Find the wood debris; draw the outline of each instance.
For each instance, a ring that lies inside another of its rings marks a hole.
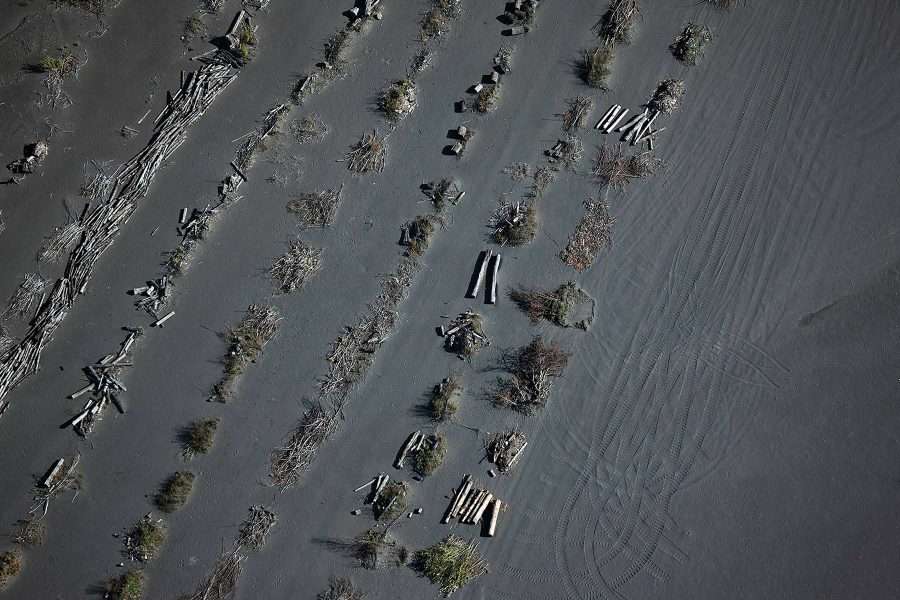
[[[465,311],[443,328],[444,346],[447,351],[457,354],[461,358],[468,358],[491,343],[484,333],[481,316],[471,311]]]
[[[480,524],[487,514],[487,518],[484,522],[485,530],[491,519],[491,515],[488,510],[497,498],[494,493],[487,489],[483,488],[473,479],[471,475],[467,474],[463,478],[461,483],[456,489],[440,523],[447,524],[455,518],[461,524]]]
[[[288,251],[276,259],[269,271],[270,276],[274,279],[280,293],[290,293],[302,288],[304,284],[316,275],[321,268],[321,258],[323,251],[312,247],[299,240],[290,242]]]
[[[54,462],[48,471],[38,482],[34,489],[33,503],[29,511],[29,520],[40,520],[47,514],[51,500],[66,491],[75,489],[76,495],[80,485],[80,475],[79,471],[80,455],[77,454],[70,458],[61,458]]]
[[[163,276],[157,279],[148,281],[144,285],[136,287],[129,291],[128,293],[135,297],[134,305],[138,309],[145,311],[154,318],[159,318],[159,309],[165,305],[168,299],[169,289],[169,276]]]
[[[381,135],[374,129],[372,132],[364,134],[360,140],[352,145],[350,151],[344,156],[349,170],[358,173],[381,173],[385,168],[386,145],[386,136]]]
[[[476,298],[486,275],[489,260],[494,252],[488,248],[479,253],[470,281],[465,297],[470,298]]]
[[[30,313],[32,306],[37,303],[39,310],[44,298],[43,293],[49,284],[49,280],[44,279],[39,273],[33,272],[25,275],[22,281],[11,296],[4,311],[0,315],[0,321],[5,321],[15,318],[23,318]]]
[[[583,144],[579,138],[570,134],[564,139],[560,139],[549,149],[544,152],[547,157],[550,164],[559,164],[574,171],[575,167],[583,156],[584,151]]]
[[[49,153],[49,146],[46,141],[40,140],[25,147],[22,158],[13,161],[7,165],[7,169],[13,173],[14,180],[16,175],[24,176],[33,173],[38,166],[42,163]]]
[[[236,543],[240,547],[255,550],[261,549],[265,544],[268,536],[271,530],[277,522],[277,515],[271,510],[261,505],[259,506],[253,506],[249,508],[250,515],[241,526]]]
[[[561,251],[560,258],[568,265],[580,272],[590,267],[601,250],[611,244],[611,232],[615,220],[609,213],[609,207],[603,200],[599,199],[595,201],[589,199],[585,204],[585,214],[568,241],[566,248]]]
[[[593,99],[587,96],[577,96],[566,101],[567,105],[567,109],[562,115],[562,126],[564,131],[570,132],[584,127],[588,116],[593,109]]]
[[[450,179],[445,178],[435,182],[425,183],[420,186],[420,190],[432,203],[437,212],[442,212],[448,203],[453,206],[459,203],[465,195],[465,192],[461,190],[456,182]]]
[[[298,482],[303,473],[311,464],[318,450],[335,429],[339,418],[338,413],[326,410],[322,405],[316,404],[307,410],[296,429],[292,432],[284,444],[273,452],[271,457],[270,474],[273,481],[280,489],[285,490]]]
[[[508,472],[518,460],[527,445],[527,439],[524,433],[515,429],[504,432],[495,434],[490,440],[486,447],[488,460],[497,466],[498,470],[502,473]]]
[[[253,304],[247,308],[246,314],[240,322],[229,330],[227,336],[228,348],[224,361],[225,368],[222,379],[214,386],[210,399],[225,402],[230,395],[237,377],[242,374],[249,364],[255,361],[264,348],[275,335],[278,329],[278,324],[281,319],[278,309],[273,306]]]
[[[323,228],[333,224],[342,198],[343,185],[337,190],[329,189],[321,191],[304,193],[288,202],[286,209],[297,217],[299,226],[303,229],[317,227]]]

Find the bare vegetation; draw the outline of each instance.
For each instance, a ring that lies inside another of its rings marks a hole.
[[[464,358],[469,358],[490,343],[483,329],[483,320],[480,314],[470,311],[466,311],[453,321],[444,338],[444,346],[446,350]]]
[[[399,566],[405,564],[407,559],[407,551],[405,547],[398,545],[387,529],[372,527],[355,538],[350,545],[353,555],[359,562],[361,566],[367,569],[375,569],[381,566]]]
[[[599,22],[595,24],[594,29],[605,45],[610,46],[617,44],[626,44],[630,42],[632,28],[640,15],[638,0],[612,0],[608,9],[601,18]]]
[[[290,126],[291,133],[300,144],[315,143],[322,141],[327,134],[328,130],[327,126],[323,120],[317,115],[313,114],[293,121]]]
[[[456,375],[451,375],[434,387],[429,402],[429,410],[431,417],[434,421],[444,421],[450,419],[458,409],[458,405],[457,398],[462,391],[461,378]]]
[[[348,169],[357,173],[368,173],[373,172],[380,173],[384,170],[386,153],[386,137],[373,130],[372,132],[364,134],[360,140],[352,145],[350,151],[344,156],[348,165]]]
[[[416,472],[423,476],[431,475],[442,464],[447,452],[447,444],[446,439],[440,432],[432,435],[427,436],[422,447],[415,452],[414,459],[414,467]]]
[[[492,238],[497,244],[516,246],[527,244],[532,241],[536,233],[538,224],[536,210],[533,204],[523,201],[511,202],[503,197],[489,223],[492,230]]]
[[[675,58],[689,65],[696,65],[703,54],[706,45],[712,41],[712,34],[709,28],[705,26],[692,23],[688,23],[680,34],[675,39],[670,48]]]
[[[560,254],[561,259],[570,266],[580,272],[590,267],[601,250],[611,244],[611,238],[612,226],[615,221],[609,214],[609,206],[603,201],[598,199],[597,201],[588,200],[585,204],[585,214],[573,233],[570,237],[566,247]]]
[[[587,96],[577,96],[566,101],[567,105],[566,111],[562,114],[563,124],[563,130],[570,132],[584,127],[586,122],[587,117],[593,109],[593,99]]]
[[[379,99],[379,107],[390,120],[398,121],[406,117],[415,109],[417,104],[416,85],[412,79],[408,78],[393,83],[383,92]]]
[[[593,176],[597,178],[602,186],[607,186],[622,189],[632,180],[649,176],[655,174],[662,163],[649,151],[626,155],[621,143],[613,147],[605,144],[599,147],[592,172]]]
[[[125,538],[126,554],[131,561],[146,562],[155,558],[158,554],[167,537],[167,532],[165,524],[161,519],[154,519],[148,514],[138,522]]]
[[[451,535],[440,542],[426,549],[416,552],[415,557],[415,567],[433,583],[439,586],[442,593],[447,597],[467,584],[472,580],[487,573],[487,564],[481,557],[474,542],[467,542],[457,536]]]
[[[317,600],[362,600],[366,595],[362,592],[357,590],[349,579],[345,578],[337,578],[331,577],[328,589],[322,592],[317,595]]]
[[[488,458],[491,463],[495,464],[501,473],[508,472],[518,460],[527,443],[527,438],[525,434],[517,429],[513,429],[505,432],[498,433],[492,436],[487,445],[486,449]]]
[[[326,227],[333,224],[336,216],[337,209],[341,200],[343,185],[338,191],[330,189],[321,191],[304,193],[288,202],[287,210],[296,216],[301,228]]]
[[[425,41],[442,36],[448,32],[452,21],[460,17],[462,13],[460,0],[433,0],[433,6],[426,12],[421,24],[420,39]]]
[[[527,345],[506,359],[506,366],[513,378],[499,379],[497,392],[494,398],[494,404],[500,407],[509,408],[530,415],[543,408],[549,396],[554,379],[562,375],[568,361],[569,354],[562,350],[556,342],[544,342],[543,337],[537,336]]]
[[[192,491],[195,478],[194,474],[188,471],[180,471],[175,473],[166,480],[156,498],[156,504],[158,508],[164,512],[170,513],[175,512],[181,508],[187,501]]]
[[[310,465],[319,449],[335,428],[337,421],[337,416],[319,404],[315,404],[305,412],[297,428],[292,432],[287,441],[273,452],[271,458],[270,475],[274,483],[283,490],[298,482],[302,474]]]
[[[228,351],[224,359],[225,371],[222,380],[213,387],[212,398],[223,402],[230,396],[236,378],[241,375],[250,363],[254,362],[266,345],[275,336],[281,317],[276,307],[253,304],[248,307],[245,317],[234,327],[229,330],[226,336],[228,344]]]
[[[219,422],[219,418],[205,418],[193,422],[185,430],[182,435],[183,453],[186,458],[191,458],[198,454],[207,454],[213,445]]]
[[[611,64],[615,56],[614,50],[613,46],[601,46],[583,51],[582,59],[579,65],[581,76],[586,83],[592,87],[604,90],[607,90],[607,80],[611,72]]]
[[[548,157],[548,161],[551,165],[558,166],[574,171],[578,163],[584,155],[584,150],[582,141],[575,135],[568,133],[563,140],[558,140],[556,144],[550,149],[544,152]]]
[[[373,504],[373,511],[374,515],[377,520],[390,520],[404,513],[407,507],[407,497],[409,490],[409,486],[405,482],[395,481],[390,481],[381,492]]]
[[[321,268],[321,262],[322,250],[310,246],[299,240],[290,241],[288,252],[277,258],[269,272],[270,276],[274,279],[280,292],[285,293],[290,293],[302,288],[304,284],[315,276]]]
[[[277,516],[273,511],[263,506],[254,506],[249,509],[250,515],[242,524],[237,538],[236,545],[242,548],[248,548],[254,550],[260,550],[265,544],[268,536],[271,530],[277,522]]]
[[[685,86],[683,81],[674,79],[668,79],[660,82],[648,104],[647,104],[650,109],[658,111],[664,114],[669,114],[680,108],[680,103],[685,91]]]
[[[553,291],[547,291],[532,289],[515,289],[510,291],[510,297],[521,309],[527,313],[533,323],[543,319],[563,327],[575,326],[583,328],[587,325],[582,321],[573,322],[570,316],[574,308],[580,304],[592,301],[590,297],[576,285],[575,281],[570,281],[563,284]]]

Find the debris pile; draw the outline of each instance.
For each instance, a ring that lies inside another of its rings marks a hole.
[[[327,134],[328,130],[327,126],[319,116],[314,114],[296,120],[291,123],[290,129],[297,142],[301,144],[314,143],[322,141]]]
[[[538,335],[526,346],[506,358],[506,368],[512,374],[511,378],[499,380],[494,402],[498,407],[510,408],[528,415],[534,414],[545,405],[550,393],[554,379],[561,376],[568,362],[569,354],[561,349],[558,343],[552,341],[547,343]]]
[[[435,209],[438,213],[442,212],[446,206],[448,202],[455,206],[464,198],[465,192],[459,189],[455,181],[445,178],[435,182],[424,183],[420,187],[422,192],[432,203]]]
[[[508,74],[511,70],[512,59],[513,53],[513,49],[509,47],[501,47],[498,51],[493,59],[494,68],[502,74]]]
[[[661,164],[660,160],[654,157],[651,151],[641,152],[626,156],[620,144],[613,148],[604,144],[598,148],[597,156],[591,174],[598,179],[601,185],[622,189],[632,180],[649,176],[655,174]]]
[[[148,562],[156,557],[166,538],[167,532],[165,522],[161,519],[153,519],[150,514],[146,514],[126,535],[124,539],[125,553],[129,560],[136,562]]]
[[[77,492],[80,487],[80,474],[78,469],[80,461],[80,455],[76,454],[71,459],[60,458],[53,464],[47,472],[37,483],[34,489],[33,503],[29,511],[30,515],[29,520],[42,519],[47,513],[51,499],[68,490],[75,490],[77,497]],[[42,514],[37,516],[38,511]]]
[[[316,600],[364,600],[366,593],[357,590],[349,579],[331,577],[328,589],[318,594]]]
[[[301,288],[309,280],[317,274],[321,267],[322,250],[310,246],[299,240],[290,241],[289,250],[277,259],[269,270],[269,274],[275,281],[281,293],[291,293]]]
[[[42,163],[49,153],[49,147],[46,141],[41,140],[25,147],[23,158],[18,159],[8,164],[7,167],[13,174],[13,182],[18,183],[19,179],[14,176],[19,175],[23,176],[33,173],[37,167]]]
[[[548,162],[552,165],[560,164],[564,167],[574,171],[575,167],[582,157],[584,153],[583,144],[579,138],[570,134],[563,139],[558,140],[551,148],[545,151],[545,154],[548,158]]]
[[[80,238],[84,231],[84,227],[79,219],[76,221],[72,221],[61,227],[57,227],[53,233],[41,249],[38,255],[38,261],[46,263],[57,262]]]
[[[450,154],[460,157],[463,155],[468,143],[474,136],[475,132],[466,126],[461,124],[455,131],[452,136],[456,140],[448,149]]]
[[[391,120],[398,121],[409,115],[417,107],[416,88],[415,82],[410,78],[396,81],[384,91],[379,99],[379,107]]]
[[[482,320],[480,315],[471,311],[464,311],[446,327],[440,327],[440,333],[444,338],[444,346],[447,351],[457,354],[461,358],[469,358],[481,349],[489,345],[491,341],[484,335]]]
[[[447,446],[445,437],[440,433],[425,435],[420,430],[411,433],[398,452],[393,466],[398,469],[404,468],[404,462],[408,456],[412,456],[414,460],[414,469],[419,475],[424,476],[432,474],[442,463],[446,454]]]
[[[702,56],[706,45],[712,41],[712,33],[708,27],[689,22],[670,46],[670,50],[676,59],[689,65],[696,65]]]
[[[286,209],[297,217],[299,224],[302,229],[317,227],[323,228],[333,224],[342,198],[343,185],[337,191],[330,189],[321,191],[304,193],[288,202]]]
[[[492,230],[491,236],[494,241],[502,246],[508,245],[515,246],[523,245],[532,241],[537,230],[537,214],[534,204],[523,200],[513,202],[501,197],[499,205],[489,222],[489,226]]]
[[[566,101],[567,105],[567,109],[562,115],[562,126],[564,131],[571,132],[584,127],[587,117],[593,108],[593,99],[587,96],[577,96]]]
[[[507,3],[507,9],[499,19],[502,23],[513,26],[505,30],[501,34],[509,36],[521,35],[529,32],[533,26],[537,9],[539,5],[539,0],[515,0],[512,2]]]
[[[169,276],[164,275],[154,280],[147,281],[145,285],[135,287],[127,292],[136,298],[134,304],[137,309],[143,310],[155,318],[158,317],[158,311],[168,301],[169,285]],[[171,264],[172,259],[171,255],[166,265]]]
[[[386,136],[382,136],[374,129],[371,133],[364,134],[360,140],[352,145],[350,151],[345,156],[345,160],[348,164],[348,169],[357,173],[380,173],[384,170],[386,151]]]
[[[425,41],[442,36],[448,32],[452,21],[460,17],[462,13],[461,8],[461,0],[433,0],[433,7],[427,11],[421,23],[420,40]]]
[[[602,200],[598,199],[597,201],[588,200],[585,204],[585,214],[573,233],[570,237],[566,247],[560,254],[560,258],[568,265],[580,272],[590,267],[601,250],[611,244],[611,238],[612,226],[616,220],[609,213],[609,206]]]
[[[277,515],[269,509],[263,506],[253,506],[249,508],[250,515],[242,525],[240,529],[236,543],[240,547],[258,550],[264,546],[271,530],[277,522]]]
[[[10,297],[6,309],[0,315],[0,321],[5,321],[15,318],[23,318],[29,313],[32,306],[36,304],[39,311],[44,299],[44,291],[49,284],[49,280],[44,279],[39,273],[33,272],[25,275],[22,281]]]
[[[630,40],[631,29],[640,15],[638,0],[612,0],[607,11],[595,25],[593,29],[607,47],[616,44],[627,44]]]
[[[317,451],[333,431],[336,426],[338,417],[335,413],[326,410],[319,403],[306,410],[297,428],[292,432],[287,441],[273,452],[271,458],[270,475],[274,483],[284,490],[298,482],[301,475],[310,465]]]
[[[488,460],[497,466],[498,470],[502,473],[508,472],[518,460],[527,445],[527,436],[522,432],[516,429],[496,434],[488,441],[487,450]]]
[[[404,224],[401,228],[401,232],[400,245],[408,247],[408,255],[414,257],[420,257],[429,246],[431,236],[434,231],[435,224],[442,224],[442,219],[436,215],[426,215],[424,216],[418,216],[414,219]]]
[[[680,107],[680,103],[685,91],[685,85],[682,80],[668,79],[660,82],[657,87],[647,105],[649,109],[669,115]]]
[[[135,341],[142,333],[142,329],[132,329],[121,344],[118,352],[106,355],[95,364],[86,366],[83,370],[90,382],[79,390],[69,395],[68,398],[75,399],[87,393],[91,393],[91,397],[84,405],[79,413],[64,423],[63,428],[71,426],[79,436],[85,437],[92,431],[95,424],[101,417],[102,412],[109,404],[113,404],[121,414],[126,413],[117,393],[128,391],[118,378],[122,368],[133,366],[128,360],[130,350]]]
[[[429,401],[429,410],[431,418],[435,421],[445,421],[451,418],[458,408],[457,397],[461,394],[462,388],[460,377],[452,374],[450,377],[445,378],[438,384],[434,386]]]

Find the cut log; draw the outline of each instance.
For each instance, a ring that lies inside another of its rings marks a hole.
[[[448,523],[461,503],[465,495],[471,487],[471,475],[466,474],[464,477],[454,496],[449,505],[441,522],[445,524]]]
[[[644,118],[646,117],[647,110],[645,109],[643,113],[636,115],[631,119],[617,129],[615,129],[616,132],[624,132],[631,128]],[[610,126],[610,132],[614,129]]]
[[[367,487],[369,487],[376,483],[379,477],[375,477],[369,481],[364,484],[353,490],[355,494],[361,491]]]
[[[471,521],[473,523],[478,523],[481,519],[489,505],[493,499],[493,494],[488,492],[479,505],[477,509],[473,515]]]
[[[499,516],[502,506],[502,502],[498,499],[494,499],[493,504],[492,502],[489,518],[489,523],[487,531],[487,537],[493,537],[495,536]]]
[[[488,304],[496,304],[498,287],[499,282],[498,273],[501,261],[501,256],[499,253],[491,257],[488,269],[489,273],[488,284],[486,290],[487,296],[486,300]]]
[[[151,324],[151,327],[163,327],[166,321],[168,321],[175,313],[174,311],[170,311],[170,312],[161,318]]]
[[[614,118],[615,114],[617,114],[620,105],[616,104],[613,104],[600,119],[595,126],[595,129],[601,129],[604,123],[608,120]]]
[[[486,273],[487,272],[488,260],[492,254],[492,250],[482,250],[479,254],[473,274],[471,278],[468,290],[466,294],[466,298],[476,298]]]
[[[64,458],[59,458],[50,469],[47,474],[41,482],[41,486],[45,488],[49,488],[51,484],[60,472],[63,466],[64,462]]]
[[[398,469],[402,469],[406,456],[413,448],[416,445],[420,442],[420,439],[424,440],[424,436],[420,431],[416,431],[410,434],[398,453],[393,466]]]

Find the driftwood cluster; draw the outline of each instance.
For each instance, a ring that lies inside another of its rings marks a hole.
[[[665,114],[670,114],[679,108],[681,100],[685,91],[685,86],[683,81],[674,79],[668,79],[660,82],[657,87],[647,105],[649,109]]]
[[[449,204],[455,206],[464,198],[465,194],[453,180],[445,178],[434,182],[425,183],[420,186],[422,192],[432,203],[435,210],[439,213],[443,211]]]
[[[568,133],[564,139],[560,139],[549,149],[545,151],[549,163],[554,166],[558,165],[574,171],[577,164],[580,161],[584,154],[583,142],[576,136]]]
[[[303,144],[319,142],[327,135],[328,128],[324,121],[317,115],[313,114],[291,122],[290,127],[290,131],[298,143]]]
[[[585,213],[575,230],[569,239],[567,245],[560,253],[560,258],[571,267],[580,272],[590,267],[601,250],[611,244],[612,226],[616,220],[609,214],[609,207],[603,200],[599,199],[595,201],[590,200],[585,203]]]
[[[426,13],[421,23],[420,38],[423,41],[442,36],[449,31],[450,23],[461,16],[461,0],[433,0],[432,6]]]
[[[593,99],[588,96],[577,96],[566,101],[567,106],[566,110],[562,113],[562,126],[565,132],[570,132],[584,127],[588,116],[593,108]]]
[[[527,444],[527,438],[525,434],[518,430],[514,429],[509,431],[498,433],[491,437],[486,448],[487,456],[491,463],[495,464],[500,472],[504,473],[509,471],[519,459]]]
[[[650,150],[653,150],[653,141],[660,132],[664,131],[665,127],[653,130],[652,125],[661,113],[657,110],[646,108],[639,114],[634,115],[631,119],[622,123],[629,110],[618,104],[614,104],[607,111],[600,120],[596,123],[595,128],[603,134],[608,134],[613,132],[622,133],[621,141],[626,142],[633,146],[647,141]]]
[[[428,247],[436,225],[442,224],[441,216],[429,214],[423,216],[421,215],[406,223],[401,228],[401,232],[400,245],[408,247],[407,252],[409,256],[418,257],[422,255]]]
[[[237,538],[236,545],[252,550],[260,550],[265,544],[268,536],[271,530],[277,522],[277,515],[271,510],[264,506],[253,506],[249,509],[250,515],[243,523],[241,527]]]
[[[706,45],[712,41],[712,33],[708,27],[689,22],[670,46],[670,49],[675,58],[689,65],[696,65],[702,56]]]
[[[284,490],[298,482],[302,474],[311,464],[318,450],[335,429],[339,417],[334,412],[327,410],[322,405],[316,404],[307,410],[301,419],[299,424],[282,446],[278,448],[271,455],[270,476],[275,484]]]
[[[24,150],[24,156],[9,163],[6,167],[13,173],[12,183],[18,183],[26,175],[33,173],[38,166],[42,163],[49,153],[49,144],[42,140],[32,144],[27,145]]]
[[[321,262],[322,250],[310,246],[299,240],[290,241],[288,250],[282,255],[276,259],[269,271],[270,276],[275,280],[278,290],[282,293],[290,293],[302,288],[304,284],[316,275],[321,268]]]
[[[467,311],[462,313],[445,327],[441,327],[439,332],[444,338],[444,346],[447,351],[457,354],[460,358],[469,358],[482,348],[489,345],[490,341],[484,333],[482,316],[471,311]]]
[[[404,462],[408,457],[412,457],[415,471],[422,476],[427,476],[431,474],[442,464],[447,452],[447,444],[446,439],[442,434],[438,433],[427,435],[418,430],[410,434],[398,452],[393,467],[400,469],[404,468]]]
[[[365,594],[355,588],[351,580],[344,578],[331,578],[328,588],[317,595],[317,600],[364,600]]]
[[[511,201],[501,197],[498,207],[490,219],[489,226],[492,230],[491,235],[493,241],[503,246],[507,245],[514,246],[524,245],[532,241],[537,231],[537,212],[534,204],[525,200]]]
[[[404,118],[413,112],[417,105],[416,84],[412,78],[407,78],[393,83],[385,90],[379,98],[379,107],[390,120],[398,121]]]

